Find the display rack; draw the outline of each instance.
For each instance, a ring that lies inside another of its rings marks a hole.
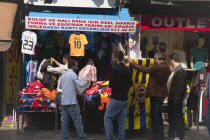
[[[202,121],[201,116],[203,116],[199,113],[202,112],[198,110],[204,107],[203,106],[202,104],[200,106],[200,103],[202,103],[203,94],[204,93],[204,89],[201,89],[199,86],[199,92],[197,93],[199,98],[198,99],[198,104],[197,109],[193,111],[193,117],[195,118],[195,122],[197,130],[199,130],[199,121],[200,123]],[[199,82],[199,80],[196,81],[196,79],[198,76],[200,69],[186,69],[184,70],[188,73],[186,74],[190,74],[191,72],[192,76],[189,80],[188,78],[190,85],[190,90],[194,87],[192,86],[197,86],[194,84],[199,84],[196,82]],[[192,123],[191,121],[192,124],[194,119],[191,119]],[[191,112],[190,110],[189,112]],[[200,77],[199,78],[200,80]]]
[[[49,111],[39,109],[37,110],[30,109],[33,107],[34,108],[38,108],[41,106],[27,105],[23,105],[20,103],[24,100],[27,101],[31,101],[36,100],[38,99],[21,99],[21,97],[21,95],[28,95],[33,95],[37,97],[37,96],[42,95],[53,94],[55,93],[20,93],[22,94],[20,95],[20,94],[18,95],[17,110],[16,108],[17,114],[17,134],[24,133],[24,129],[25,115],[27,113],[35,113],[39,112],[46,113],[55,113],[55,125],[54,129],[56,133],[57,129],[58,115],[58,110],[57,112],[58,107],[57,105],[56,98],[54,99],[47,99],[47,101],[53,102],[56,103],[55,106],[49,108],[52,108],[48,110]],[[20,124],[20,115],[22,115],[22,121],[20,126]],[[50,103],[48,106],[46,104],[45,107],[48,107],[50,106]],[[24,107],[27,107],[28,110],[24,109]],[[46,100],[42,100],[45,101],[46,101]],[[43,104],[42,107],[44,106]]]

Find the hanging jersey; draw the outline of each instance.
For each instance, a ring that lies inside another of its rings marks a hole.
[[[33,55],[34,55],[34,48],[37,42],[37,36],[34,32],[28,31],[24,31],[22,34],[22,40],[21,38],[22,42],[22,45],[21,52],[26,54]]]
[[[30,83],[34,82],[35,80],[35,78],[37,70],[37,66],[38,62],[36,61],[29,61],[26,70],[27,68],[27,82]]]
[[[51,38],[44,38],[43,41],[43,45],[42,43],[43,47],[43,55],[46,57],[56,57],[58,52],[57,51],[56,49],[57,43],[56,39],[53,37],[49,37]]]
[[[88,42],[85,35],[83,34],[75,35],[77,34],[71,34],[70,37],[69,41],[70,47],[70,56],[84,56],[84,52],[85,50],[84,45],[88,44]]]
[[[36,43],[34,50],[34,56],[40,56],[41,58],[42,52],[42,45],[38,43]]]

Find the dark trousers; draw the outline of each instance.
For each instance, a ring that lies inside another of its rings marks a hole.
[[[164,97],[152,97],[150,98],[151,106],[151,115],[152,123],[151,121],[152,125],[152,137],[156,139],[154,140],[163,140],[164,138],[164,128],[162,114],[162,107],[164,99]]]
[[[169,127],[168,136],[173,138],[174,137],[177,135],[180,139],[183,139],[185,134],[184,120],[183,115],[182,109],[183,105],[181,104],[183,104],[183,100],[176,101],[176,103],[173,99],[169,99],[168,102],[168,113]]]

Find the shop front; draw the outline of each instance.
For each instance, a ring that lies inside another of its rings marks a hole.
[[[111,92],[108,86],[108,81],[110,77],[111,63],[112,54],[116,50],[121,50],[126,52],[126,38],[131,34],[135,32],[138,23],[135,21],[131,21],[128,9],[122,8],[120,10],[112,9],[105,9],[107,10],[98,9],[94,11],[86,9],[82,11],[74,8],[65,12],[64,8],[60,11],[47,11],[42,9],[32,9],[25,18],[25,30],[23,30],[22,39],[22,47],[21,52],[23,53],[24,63],[24,81],[25,88],[20,92],[19,111],[26,114],[32,112],[54,112],[55,108],[53,106],[56,93],[56,90],[44,89],[46,85],[35,85],[40,90],[32,89],[34,83],[37,79],[37,72],[41,62],[44,59],[48,59],[52,57],[61,63],[63,55],[69,54],[71,58],[76,59],[79,63],[79,69],[82,69],[86,65],[88,58],[92,58],[94,60],[97,71],[97,86],[86,91],[86,101],[88,108],[86,113],[87,121],[96,124],[95,121],[99,122],[99,125],[103,125],[103,116],[105,108],[108,103]],[[73,40],[77,35],[83,36],[84,43]],[[82,48],[84,44],[84,48],[80,54],[75,54],[74,50]],[[55,83],[58,79],[58,75],[52,75]],[[56,84],[52,84],[53,89],[56,89]],[[40,93],[44,96],[37,96],[36,93]],[[135,78],[140,74],[135,72]],[[149,65],[146,60],[142,63]],[[101,92],[96,93],[96,89]],[[49,97],[49,93],[54,96]],[[46,102],[48,99],[50,99],[50,102]],[[132,115],[134,115],[134,111]]]
[[[176,53],[180,56],[180,60],[182,67],[186,70],[188,78],[188,85],[190,90],[192,87],[200,82],[205,82],[206,68],[205,63],[209,62],[208,61],[209,51],[209,45],[210,41],[209,34],[210,28],[209,17],[187,16],[181,16],[159,15],[141,15],[141,44],[140,49],[145,49],[145,57],[149,58],[153,58],[155,52],[160,51],[164,52],[166,55],[169,62],[169,57],[171,53]],[[189,116],[193,116],[187,107],[187,117],[185,117],[185,124],[188,124],[188,126],[192,126],[192,118]],[[205,116],[205,112],[203,112],[203,116]]]
[[[154,50],[161,51],[165,51],[167,56],[168,55],[178,49],[185,51],[186,55],[186,57],[183,61],[185,64],[184,68],[191,68],[190,52],[191,48],[197,47],[196,43],[198,42],[199,37],[203,37],[205,40],[203,46],[203,48],[208,48],[209,41],[209,37],[208,36],[210,28],[209,17],[184,16],[179,16],[159,15],[141,15],[142,25],[141,23],[142,36],[141,34],[142,40],[142,44],[144,48],[146,43],[146,56],[149,57],[149,51]],[[182,48],[177,48],[178,46],[182,46]]]

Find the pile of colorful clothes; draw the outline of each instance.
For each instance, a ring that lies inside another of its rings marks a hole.
[[[57,91],[55,90],[50,91],[49,89],[43,87],[43,84],[39,82],[35,82],[30,84],[21,91],[19,91],[20,100],[19,101],[19,111],[22,112],[32,111],[41,112],[52,112],[57,107],[56,98]]]
[[[98,109],[99,110],[104,110],[106,106],[106,104],[107,106],[110,100],[110,97],[112,90],[109,86],[108,88],[109,82],[110,81],[99,81],[96,86],[91,88],[87,90],[86,91],[86,103],[89,104],[94,104]]]

